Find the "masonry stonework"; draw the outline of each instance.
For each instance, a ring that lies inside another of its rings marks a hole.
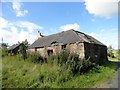
[[[48,57],[48,55],[47,51],[49,50],[53,50],[53,54],[56,54],[61,52],[62,50],[62,46],[60,45],[56,46],[44,47],[46,48],[42,47],[44,48],[38,48],[34,49],[36,48],[30,49],[27,51],[31,54],[34,54],[32,53],[37,54],[38,54],[44,57]],[[73,44],[67,44],[66,46],[66,50],[67,50],[71,53],[75,53],[79,55],[80,58],[84,58],[85,57],[84,48],[84,43],[76,43],[78,44],[75,43]]]
[[[79,55],[79,58],[84,58],[88,59],[88,58],[93,61],[104,60],[106,59],[107,61],[107,46],[102,43],[94,38],[88,35],[78,31],[76,31],[72,29],[67,31],[66,31],[51,35],[38,38],[34,43],[30,46],[28,51],[32,54],[33,53],[38,54],[46,58],[47,57],[52,54],[56,54],[61,52],[61,51],[65,49],[69,51],[71,53],[75,53]]]
[[[89,59],[93,61],[100,60],[104,60],[102,59],[107,60],[107,47],[105,46],[100,45],[96,44],[94,44],[84,43],[85,53],[85,58],[91,58]]]

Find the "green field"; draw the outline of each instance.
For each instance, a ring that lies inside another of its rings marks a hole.
[[[114,76],[116,71],[116,66],[114,63],[110,62],[105,65],[101,66],[96,66],[96,68],[93,68],[89,71],[81,75],[77,74],[78,75],[71,75],[70,72],[64,69],[64,65],[63,67],[61,67],[55,64],[49,64],[45,63],[41,64],[33,63],[27,60],[26,61],[22,60],[21,60],[19,56],[7,56],[3,58],[2,59],[2,87],[5,88],[69,88],[88,88],[92,87],[97,84],[100,83],[101,83]]]

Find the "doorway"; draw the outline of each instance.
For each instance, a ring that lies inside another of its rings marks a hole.
[[[49,56],[53,54],[53,50],[47,50],[48,56]]]

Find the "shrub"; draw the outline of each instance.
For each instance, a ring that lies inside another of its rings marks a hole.
[[[81,62],[81,66],[82,64],[80,71],[80,73],[84,73],[88,71],[95,66],[95,63],[93,63],[88,59],[82,59]]]
[[[19,50],[22,57],[22,59],[25,59],[23,60],[27,59],[27,52],[26,52],[28,45],[28,43],[27,38],[26,40],[22,42],[20,47]]]
[[[110,45],[107,49],[107,53],[108,51],[107,55],[112,58],[115,58],[114,48]]]
[[[68,58],[70,53],[68,51],[64,50],[58,54],[58,63],[61,65],[67,62]]]
[[[56,64],[61,67],[64,67],[64,71],[65,69],[70,71],[72,75],[73,74],[74,75],[78,73],[81,74],[79,73],[84,73],[88,71],[89,69],[90,71],[90,67],[91,69],[94,65],[94,63],[93,63],[88,59],[81,59],[78,57],[80,56],[75,53],[69,53],[69,52],[64,50],[64,51],[61,52],[55,55],[50,56],[48,59],[48,63],[51,64]]]
[[[47,63],[49,64],[53,64],[56,59],[57,62],[57,55],[52,55],[48,57]]]
[[[8,50],[7,49],[3,49],[1,50],[2,54],[2,57],[4,57],[8,55]]]
[[[47,61],[49,62],[47,63],[54,64],[52,63],[57,62],[55,63],[61,66],[66,63],[69,56],[69,52],[64,50],[62,51],[61,52],[56,54],[57,55],[53,55],[49,56]]]
[[[66,64],[66,68],[70,70],[72,74],[75,74],[79,72],[81,68],[80,60],[78,55],[73,53],[74,54],[70,54],[67,60]]]
[[[74,53],[71,53],[67,51],[63,50],[62,52],[55,54],[57,55],[52,55],[48,57],[47,62],[48,65],[59,66],[61,68],[63,68],[62,72],[64,72],[64,70],[67,70],[73,75],[84,73],[88,71],[93,67],[96,65],[93,63],[88,59],[80,59],[78,54]],[[29,60],[32,62],[36,63],[40,63],[44,62],[44,61],[43,57],[37,54],[33,54],[35,55],[29,55]]]
[[[36,55],[28,55],[28,60],[34,63],[42,63],[43,61],[43,57],[39,55],[35,54]]]

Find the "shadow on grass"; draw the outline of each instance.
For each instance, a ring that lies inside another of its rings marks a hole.
[[[120,66],[120,62],[116,61],[112,62],[114,61],[107,61],[101,65],[99,66],[109,67],[107,68],[115,69],[117,71]]]

